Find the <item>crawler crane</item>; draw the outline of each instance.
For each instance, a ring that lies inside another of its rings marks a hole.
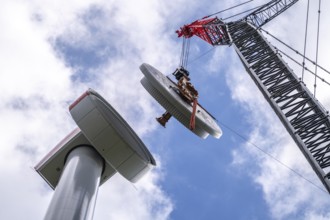
[[[283,60],[277,51],[263,36],[260,31],[261,27],[299,1],[297,0],[272,0],[243,18],[233,22],[225,22],[216,17],[205,17],[182,27],[177,32],[179,37],[189,38],[193,36],[199,37],[213,46],[230,45],[234,48],[246,70],[287,130],[329,193],[330,193],[330,125],[329,114],[315,98],[302,81],[294,74],[292,70]]]

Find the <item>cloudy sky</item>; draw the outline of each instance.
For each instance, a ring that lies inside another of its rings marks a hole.
[[[297,147],[244,69],[232,47],[213,48],[197,38],[191,40],[190,62],[188,67],[192,80],[200,94],[200,101],[217,119],[225,134],[219,139],[209,137],[204,141],[172,119],[165,130],[153,119],[162,114],[163,110],[144,89],[139,82],[142,76],[138,66],[144,62],[153,65],[165,74],[170,74],[179,65],[181,42],[176,36],[174,31],[184,24],[242,2],[244,0],[206,1],[171,0],[167,1],[141,0],[137,2],[126,0],[116,1],[110,0],[49,1],[41,0],[2,0],[0,10],[0,114],[1,145],[0,150],[0,219],[42,219],[54,192],[32,168],[75,126],[67,107],[88,88],[93,88],[109,101],[134,129],[149,148],[157,161],[157,166],[140,181],[133,185],[117,174],[100,188],[95,211],[94,219],[153,220],[176,219],[330,219],[330,198]],[[267,30],[300,51],[303,51],[307,0],[300,0],[295,6],[265,26]],[[322,1],[319,56],[319,64],[329,70],[330,33],[328,26],[330,19],[330,2]],[[315,55],[318,1],[311,1],[307,55],[315,61]],[[329,85],[318,83],[316,96],[326,108],[330,110]],[[217,16],[224,18],[266,2],[255,0],[251,3]],[[314,78],[306,73],[306,84],[312,89]],[[301,76],[301,69],[287,61],[297,74]],[[330,82],[330,77],[318,70],[320,75]],[[274,45],[278,43],[266,36]],[[295,57],[301,62],[303,58]]]

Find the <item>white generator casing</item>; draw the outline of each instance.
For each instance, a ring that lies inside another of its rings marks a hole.
[[[70,112],[78,127],[68,135],[35,166],[35,170],[39,173],[52,188],[55,189],[61,176],[68,154],[77,147],[82,146],[89,146],[93,148],[100,154],[104,161],[104,166],[101,178],[100,185],[105,182],[117,172],[133,183],[137,181],[153,166],[157,164],[145,145],[127,123],[106,100],[93,90],[89,89],[69,107]]]
[[[89,89],[74,103],[70,107],[70,112],[73,118],[84,135],[101,155],[107,163],[108,163],[123,176],[131,182],[135,182],[138,180],[149,170],[156,164],[154,159],[145,145],[127,123],[106,100],[93,90]]]

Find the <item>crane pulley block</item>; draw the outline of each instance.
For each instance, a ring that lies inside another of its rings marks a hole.
[[[177,80],[179,80],[183,77],[188,77],[189,79],[189,71],[187,70],[182,66],[180,66],[180,67],[176,69],[173,73],[173,74]]]
[[[192,24],[185,25],[175,32],[178,34],[178,37],[182,37],[189,38],[195,35],[199,37],[207,42],[212,45],[226,45],[230,44],[230,38],[228,34],[226,24],[218,18],[216,17],[212,17],[214,18],[204,18],[200,20],[197,20],[191,23]]]

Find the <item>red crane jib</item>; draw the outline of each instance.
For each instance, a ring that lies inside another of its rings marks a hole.
[[[178,37],[182,37],[189,38],[195,35],[212,45],[227,45],[231,42],[230,41],[225,23],[216,17],[214,18],[204,18],[200,20],[197,20],[191,23],[192,24],[185,25],[175,32],[178,34]]]

